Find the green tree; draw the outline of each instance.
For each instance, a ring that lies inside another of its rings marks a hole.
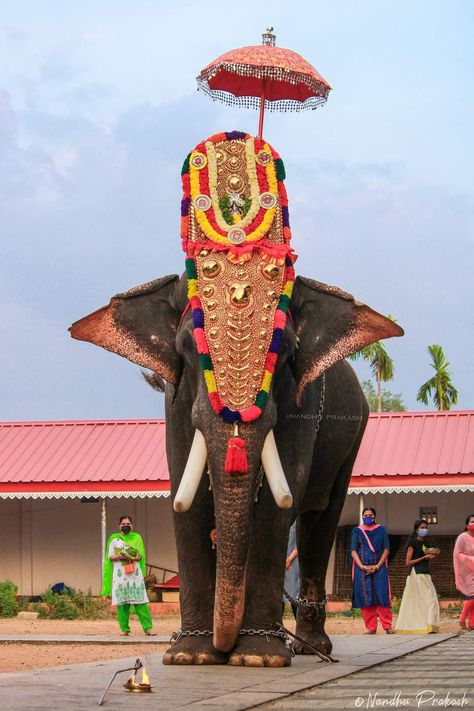
[[[392,359],[389,355],[382,341],[378,341],[352,354],[349,359],[354,361],[360,358],[369,362],[369,366],[376,381],[377,387],[377,406],[376,411],[382,412],[382,382],[386,382],[392,380],[394,375],[394,363]],[[395,322],[395,318],[389,314],[386,317]]]
[[[383,387],[381,398],[381,412],[403,412],[407,410],[406,406],[403,401],[401,393],[395,394]],[[370,412],[374,412],[377,411],[377,394],[374,386],[371,380],[366,380],[361,383],[361,386],[368,403]]]
[[[416,400],[426,405],[430,404],[428,399],[432,398],[435,405],[438,410],[450,410],[452,405],[456,404],[458,400],[458,392],[451,380],[451,374],[448,370],[449,364],[440,345],[434,344],[428,346],[428,351],[431,357],[431,365],[435,371],[434,375],[420,387]]]

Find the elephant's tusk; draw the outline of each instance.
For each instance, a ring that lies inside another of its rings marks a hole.
[[[273,430],[270,430],[267,435],[263,447],[261,457],[262,465],[266,475],[268,482],[276,503],[280,508],[285,509],[291,508],[293,503],[293,499],[284,473],[274,437]]]
[[[178,490],[174,500],[173,507],[176,512],[184,512],[189,510],[192,504],[204,470],[206,465],[207,457],[207,450],[204,437],[200,431],[196,428],[194,437],[188,458]]]

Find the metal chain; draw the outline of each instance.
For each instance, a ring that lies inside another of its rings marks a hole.
[[[286,646],[292,650],[292,644],[291,639],[287,633],[280,627],[277,629],[271,629],[269,630],[248,628],[250,629],[242,629],[239,631],[239,635],[259,636],[265,636],[269,643],[269,637],[275,637],[280,638],[284,641]],[[212,636],[213,632],[210,630],[185,630],[179,629],[171,635],[170,644],[173,645],[177,643],[181,638],[185,637]]]
[[[213,632],[210,630],[191,630],[193,631],[179,629],[172,634],[170,640],[170,644],[173,645],[177,643],[182,637],[205,636],[212,636]]]
[[[325,371],[322,375],[321,391],[319,409],[317,417],[315,433],[315,437],[316,439],[323,417],[324,406],[325,400],[326,378]]]
[[[285,589],[283,591],[284,596],[293,604],[299,607],[323,607],[327,604],[328,600],[328,596],[326,594],[322,601],[311,601],[305,598],[301,597],[299,592],[294,599]]]
[[[292,656],[295,656],[295,652],[293,648],[293,644],[291,638],[281,626],[276,629],[265,630],[263,629],[244,629],[240,630],[239,635],[260,636],[265,636],[268,643],[269,641],[269,637],[274,637],[282,639],[284,641],[285,645],[290,651]]]
[[[272,629],[268,630],[262,629],[255,629],[249,628],[251,629],[242,629],[239,631],[239,635],[262,636],[267,636],[280,637],[286,639],[287,635],[283,631],[279,630]]]
[[[259,470],[258,471],[256,484],[254,502],[258,502],[259,491],[262,486],[263,486],[264,470],[262,465],[260,464]]]

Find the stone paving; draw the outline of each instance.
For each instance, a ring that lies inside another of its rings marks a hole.
[[[132,666],[138,656],[145,663],[153,686],[153,694],[131,694],[122,688],[129,674],[118,675],[102,707],[132,711],[158,710],[189,711],[238,711],[257,707],[286,709],[295,708],[355,708],[355,698],[362,698],[361,708],[373,683],[381,693],[396,691],[404,680],[418,690],[426,688],[425,678],[431,682],[435,674],[439,689],[463,689],[462,685],[447,681],[451,667],[472,671],[474,635],[461,637],[439,634],[422,636],[380,635],[373,636],[343,635],[333,637],[334,655],[341,661],[336,664],[323,663],[311,656],[297,656],[290,667],[281,669],[220,666],[198,666],[194,667],[162,666],[162,653],[153,653],[153,647],[137,646],[132,656],[120,659],[24,672],[0,674],[0,694],[8,709],[15,711],[43,710],[52,711],[70,709],[81,711],[98,707],[98,701],[115,671]],[[463,671],[467,690],[473,676]],[[400,665],[400,671],[383,671],[395,664]],[[438,678],[440,662],[443,676]],[[363,675],[369,675],[365,681],[360,681]]]
[[[344,709],[391,708],[429,709],[438,708],[453,708],[474,709],[474,632],[449,639],[438,645],[396,659],[385,664],[361,671],[354,675],[326,683],[258,707],[260,711],[281,710],[290,711],[314,709],[329,709],[336,711]]]

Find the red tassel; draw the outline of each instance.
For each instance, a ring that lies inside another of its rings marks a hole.
[[[233,438],[229,438],[227,448],[225,464],[225,472],[232,475],[237,474],[243,474],[248,472],[248,466],[245,440],[238,436],[238,428],[236,424]]]

